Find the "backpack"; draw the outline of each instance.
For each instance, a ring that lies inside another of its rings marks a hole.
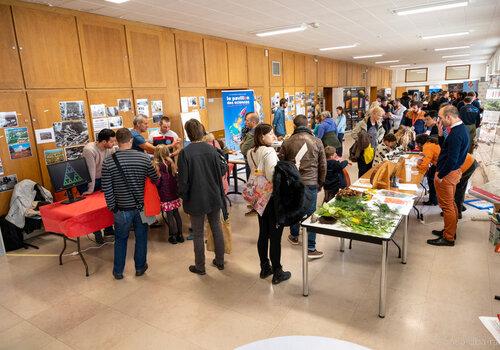
[[[299,171],[294,163],[289,161],[278,161],[275,170],[273,178],[273,203],[275,207],[276,219],[277,224],[283,226],[292,226],[302,221],[307,214],[311,206],[312,199],[312,195],[309,189],[305,186],[301,180]]]

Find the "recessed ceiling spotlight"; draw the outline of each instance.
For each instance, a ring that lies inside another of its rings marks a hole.
[[[462,54],[450,55],[446,55],[442,56],[443,59],[450,58],[465,57],[470,56],[470,54],[466,53],[467,54]]]
[[[468,31],[464,31],[466,32],[462,32],[452,33],[442,34],[426,36],[422,36],[421,39],[425,40],[430,39],[443,38],[447,37],[451,37],[468,35],[471,33]]]
[[[435,48],[434,51],[445,51],[461,49],[465,49],[470,48],[470,45],[466,45],[462,46],[451,47],[443,48]]]
[[[383,64],[392,63],[396,63],[400,61],[401,60],[388,60],[386,61],[379,61],[374,63],[377,64]]]
[[[384,55],[382,54],[374,54],[370,55],[366,55],[358,56],[353,56],[353,59],[360,59],[369,58],[380,57]]]
[[[338,46],[333,47],[321,48],[318,50],[323,51],[337,50],[344,49],[353,48],[358,46],[359,45],[358,43],[354,43],[354,44]]]
[[[396,9],[392,10],[393,13],[400,16],[407,15],[422,13],[437,11],[454,8],[461,7],[466,7],[470,3],[466,0],[454,1],[449,1],[439,2],[428,4],[415,6]]]

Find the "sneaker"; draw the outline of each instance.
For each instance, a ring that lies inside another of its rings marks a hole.
[[[224,270],[224,263],[220,264],[217,263],[215,259],[213,259],[212,263],[214,263],[212,264],[220,270]]]
[[[189,271],[196,274],[200,275],[204,275],[207,273],[203,270],[202,272],[202,270],[198,270],[195,265],[190,265],[189,267]]]
[[[178,234],[180,235],[176,235],[176,241],[179,243],[183,243],[185,240],[182,234]]]
[[[193,240],[194,238],[194,236],[191,231],[190,233],[186,239],[189,240]]]
[[[293,245],[299,245],[299,238],[292,235],[288,235],[288,241]]]
[[[262,279],[264,279],[268,277],[269,276],[273,275],[273,272],[271,266],[267,266],[263,268],[261,268],[260,277]]]
[[[115,274],[113,271],[113,275],[116,280],[120,280],[123,279],[123,274]]]
[[[148,268],[148,264],[146,263],[144,266],[144,268],[140,270],[136,270],[136,276],[140,276],[144,275],[144,274]]]
[[[316,250],[312,251],[308,251],[308,258],[313,259],[319,259],[323,257],[324,255],[324,253],[320,251]]]
[[[170,236],[168,240],[171,244],[177,244],[177,241],[175,236]]]
[[[280,269],[274,273],[273,276],[272,280],[272,284],[278,284],[291,278],[291,273],[288,271],[284,271],[281,269]]]
[[[254,216],[258,214],[256,210],[252,208],[251,210],[245,213],[245,216]]]

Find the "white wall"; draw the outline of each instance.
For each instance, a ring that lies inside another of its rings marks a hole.
[[[428,68],[428,78],[427,82],[417,83],[405,83],[405,68],[393,69],[393,79],[392,86],[394,92],[395,88],[399,86],[416,86],[433,85],[455,83],[460,83],[465,80],[445,80],[445,67],[451,64],[441,63],[435,63],[431,64],[423,64],[414,67],[417,68]],[[469,80],[479,80],[480,78],[485,76],[486,70],[486,64],[471,64],[470,75]]]

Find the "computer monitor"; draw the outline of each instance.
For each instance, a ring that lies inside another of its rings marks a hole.
[[[72,203],[83,199],[83,197],[74,197],[71,190],[74,187],[91,182],[91,178],[89,172],[86,162],[84,158],[78,158],[80,159],[71,160],[49,165],[47,166],[50,178],[55,191],[60,191],[65,190],[69,199],[62,202],[64,204]]]

